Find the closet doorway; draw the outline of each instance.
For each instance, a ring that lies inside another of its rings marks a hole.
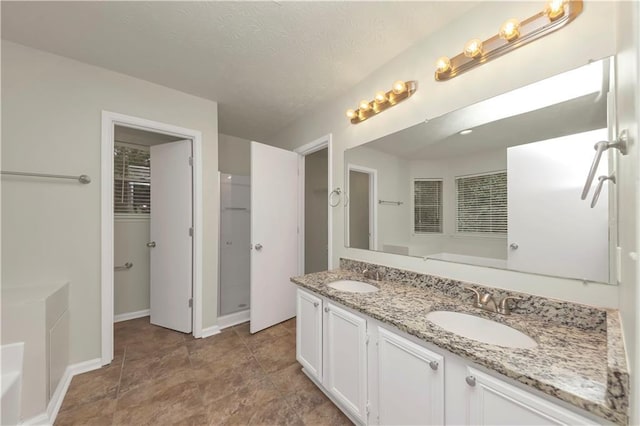
[[[201,137],[199,132],[118,114],[103,112],[102,178],[102,364],[109,364],[113,358],[113,322],[148,316],[152,324],[200,337],[202,332],[201,317],[202,178],[200,165]]]

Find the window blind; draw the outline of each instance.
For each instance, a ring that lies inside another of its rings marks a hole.
[[[442,233],[442,180],[430,179],[414,179],[414,233]]]
[[[457,209],[456,232],[496,234],[507,234],[507,171],[496,172],[456,178]]]
[[[120,144],[116,144],[114,150],[114,214],[141,214],[146,215],[150,214],[150,151],[144,147],[134,147],[130,145]]]

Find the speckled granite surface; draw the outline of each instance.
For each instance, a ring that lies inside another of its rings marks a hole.
[[[440,347],[444,349],[590,412],[614,423],[627,424],[629,378],[623,344],[618,312],[524,294],[489,288],[473,284],[345,259],[341,259],[341,269],[291,278],[294,283]],[[469,313],[504,323],[529,335],[539,343],[534,349],[514,349],[486,344],[459,336],[443,329],[425,319],[426,313],[436,310],[449,310]],[[468,286],[494,294],[497,298],[509,295],[522,297],[509,317],[472,307],[473,293],[463,287]],[[342,279],[355,279],[373,284],[381,290],[370,294],[344,292],[332,289],[326,284]],[[385,275],[382,281],[364,279],[360,271],[377,269]]]

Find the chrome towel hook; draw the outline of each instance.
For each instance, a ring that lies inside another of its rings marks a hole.
[[[628,134],[626,130],[623,130],[615,142],[601,141],[595,144],[594,148],[596,153],[581,196],[582,201],[586,199],[596,173],[603,152],[611,148],[617,148],[623,156],[627,154],[627,146]]]
[[[335,207],[339,205],[341,201],[342,196],[341,198],[342,191],[340,187],[337,187],[337,188],[331,191],[328,198],[329,200],[329,204],[331,207]],[[337,196],[337,200],[334,204],[334,195]]]

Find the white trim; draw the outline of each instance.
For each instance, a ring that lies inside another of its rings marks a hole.
[[[201,338],[206,338],[220,333],[221,331],[220,327],[216,325],[215,326],[207,327],[208,328],[203,328],[201,332]]]
[[[218,317],[217,324],[220,330],[249,321],[250,319],[250,309],[245,310]]]
[[[120,314],[115,315],[114,319],[114,323],[140,318],[145,317],[150,315],[150,309],[145,309],[147,310],[143,310],[131,312]]]
[[[58,413],[62,405],[63,401],[73,377],[76,375],[102,368],[101,358],[94,359],[78,363],[67,366],[63,375],[50,400],[45,412],[19,423],[22,425],[54,425]]]
[[[355,171],[368,174],[369,178],[370,211],[369,214],[370,222],[369,226],[370,232],[370,246],[369,250],[377,251],[378,247],[378,225],[377,221],[378,211],[378,185],[377,170],[375,169],[350,163],[348,162],[345,179],[345,197],[349,196],[350,181],[349,179],[350,171]],[[349,233],[349,213],[348,209],[345,209],[345,245],[350,248]]]
[[[294,150],[294,152],[300,155],[299,164],[299,258],[298,270],[300,275],[304,274],[305,254],[304,246],[305,242],[304,238],[305,214],[304,204],[305,200],[304,181],[305,176],[304,159],[305,156],[327,148],[327,180],[328,184],[327,188],[333,190],[333,168],[332,157],[333,153],[332,134],[327,134]],[[333,269],[333,244],[332,231],[333,227],[332,210],[327,199],[327,207],[328,211],[327,218],[328,254],[327,269]]]
[[[197,338],[202,337],[202,276],[203,260],[202,251],[203,229],[202,133],[197,130],[189,129],[132,116],[102,110],[101,173],[101,320],[102,324],[101,351],[102,365],[109,364],[113,358],[113,325],[114,321],[113,280],[114,257],[113,252],[114,223],[113,202],[113,165],[114,131],[115,125],[161,133],[192,140],[193,160],[193,218],[194,222],[193,251],[193,335]]]

